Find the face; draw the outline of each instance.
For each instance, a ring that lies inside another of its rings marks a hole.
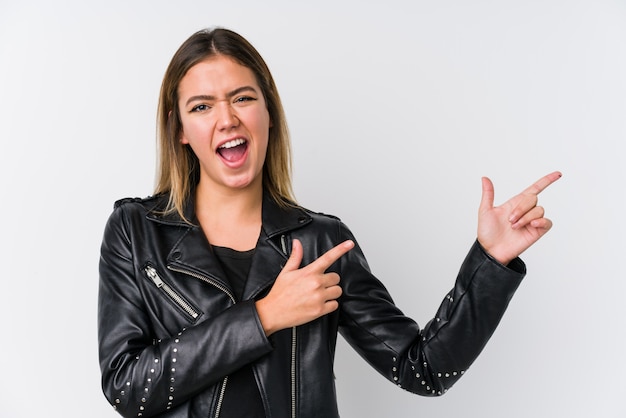
[[[190,146],[199,160],[201,167],[200,185],[205,186],[232,189],[244,189],[262,186],[262,171],[267,149],[270,124],[270,118],[262,92],[252,71],[226,56],[216,56],[192,66],[181,81],[178,88],[179,104],[183,132],[180,141]]]

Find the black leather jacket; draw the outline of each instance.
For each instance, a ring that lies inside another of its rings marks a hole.
[[[146,199],[127,199],[117,202],[106,226],[101,251],[99,301],[99,351],[103,390],[107,398],[120,414],[127,417],[219,417],[221,402],[229,374],[246,364],[252,364],[267,418],[338,418],[333,371],[334,353],[338,331],[360,355],[386,378],[403,389],[422,395],[442,395],[465,372],[491,336],[525,272],[525,265],[517,258],[506,268],[492,259],[475,242],[462,266],[454,287],[445,297],[435,317],[422,329],[396,307],[386,289],[371,273],[358,245],[330,267],[340,275],[343,292],[338,311],[301,326],[280,331],[266,338],[253,302],[268,292],[287,259],[293,238],[303,243],[305,265],[345,239],[355,239],[347,227],[337,218],[300,209],[282,209],[268,198],[264,197],[261,234],[254,255],[242,302],[236,303],[229,285],[200,228],[185,223],[176,215],[161,215],[167,197],[158,196]],[[188,219],[194,219],[193,204],[188,204]]]

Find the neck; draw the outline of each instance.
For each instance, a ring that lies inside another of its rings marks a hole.
[[[261,181],[243,189],[221,188],[206,187],[201,181],[198,185],[196,192],[196,214],[199,222],[209,242],[214,245],[229,247],[238,250],[247,250],[255,247],[261,227],[263,188]]]
[[[212,213],[211,217],[223,217],[230,218],[235,217],[248,218],[256,214],[260,214],[263,192],[261,184],[253,185],[244,189],[234,189],[205,187],[200,181],[196,191],[196,213]]]

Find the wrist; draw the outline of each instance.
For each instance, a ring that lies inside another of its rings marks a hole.
[[[487,246],[478,240],[479,245],[480,245],[485,253],[492,259],[504,266],[506,266],[517,257],[508,255],[501,251],[496,248]]]
[[[266,297],[255,302],[255,307],[262,327],[265,333],[268,337],[275,332],[279,330],[273,323],[272,319],[272,315],[270,312],[270,308],[266,299]]]

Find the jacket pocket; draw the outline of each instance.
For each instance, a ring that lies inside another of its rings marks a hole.
[[[184,297],[163,279],[154,266],[147,264],[143,269],[146,276],[154,285],[157,288],[163,293],[167,300],[171,302],[174,306],[180,310],[193,322],[200,316],[201,312],[196,308]]]

